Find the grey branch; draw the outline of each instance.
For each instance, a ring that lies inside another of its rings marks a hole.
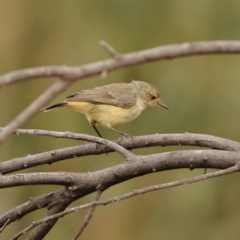
[[[120,145],[125,149],[132,149],[145,147],[162,146],[179,146],[181,145],[205,147],[213,149],[223,150],[230,151],[240,151],[240,143],[230,140],[213,136],[201,134],[183,133],[185,134],[158,134],[128,138],[121,138],[114,142]],[[90,144],[85,144],[46,152],[33,155],[29,155],[25,157],[17,158],[6,161],[0,163],[0,173],[5,174],[45,164],[51,164],[55,162],[88,155],[92,155],[101,154],[114,151],[112,149],[104,145],[98,145],[97,147],[95,143],[88,143]],[[82,139],[89,135],[81,134],[71,134],[68,132],[64,133],[60,132],[41,130],[26,130],[20,129],[16,131],[16,134],[24,134],[44,136],[58,137],[62,137],[74,139]],[[96,137],[91,137],[94,138],[99,139]]]
[[[0,188],[4,188],[27,185],[34,185],[51,184],[68,186],[69,190],[73,189],[82,188],[86,186],[89,188],[96,188],[96,182],[107,188],[117,183],[133,178],[154,172],[183,168],[187,168],[191,169],[198,168],[212,168],[223,169],[231,167],[240,161],[240,152],[233,152],[217,150],[185,150],[181,151],[166,152],[143,156],[136,156],[135,160],[127,161],[121,164],[101,170],[88,173],[75,173],[59,172],[37,173],[27,173],[8,175],[0,175]]]
[[[24,134],[25,135],[31,135],[48,136],[56,138],[65,138],[72,139],[81,140],[98,143],[102,144],[109,147],[110,149],[115,151],[119,153],[123,156],[128,160],[131,160],[134,156],[134,154],[125,149],[125,148],[114,142],[103,138],[93,136],[85,134],[81,134],[70,132],[61,132],[44,130],[30,129],[19,129],[14,132],[14,133],[18,135]],[[5,129],[0,127],[0,131],[2,131]]]
[[[4,223],[0,229],[0,233],[2,233],[2,232],[5,228],[5,227],[12,221],[8,218],[6,222]]]
[[[44,106],[52,99],[60,93],[67,88],[70,83],[71,82],[63,81],[59,81],[55,83],[50,87],[34,101],[24,110],[14,119],[9,123],[7,125],[0,133],[0,145],[6,140],[8,136],[20,126],[26,122],[26,121],[32,117]]]
[[[239,163],[240,159],[240,152],[232,151],[234,152],[215,150],[197,150],[185,151],[187,150],[168,153],[162,153],[144,156],[135,161],[130,161],[105,169],[89,173],[59,173],[60,178],[57,178],[57,173],[43,173],[46,175],[41,175],[41,173],[37,173],[21,174],[21,176],[18,180],[24,185],[31,184],[30,179],[34,180],[34,184],[46,184],[46,181],[52,181],[47,183],[51,184],[63,184],[67,186],[67,188],[45,195],[46,196],[31,199],[28,203],[19,206],[0,217],[0,227],[4,225],[6,221],[10,218],[12,223],[30,212],[46,206],[50,209],[50,205],[53,206],[59,203],[58,199],[61,198],[64,203],[70,203],[73,201],[93,192],[98,188],[99,184],[105,189],[122,182],[142,175],[171,169],[186,168],[194,169],[195,168],[215,168],[224,169],[232,167]],[[1,187],[7,186],[8,182],[6,180],[14,178],[14,174],[9,176],[1,176]],[[32,178],[24,178],[29,175]],[[20,183],[14,183],[19,187]],[[9,184],[12,186],[15,184]]]
[[[86,78],[92,76],[101,74],[104,70],[108,72],[125,67],[135,65],[152,61],[171,59],[183,57],[196,55],[213,54],[240,54],[240,41],[201,41],[199,42],[188,42],[180,44],[176,44],[161,46],[156,47],[131,53],[121,54],[121,61],[115,58],[111,59],[104,60],[73,67],[67,66],[47,66],[18,70],[4,74],[0,76],[0,87],[17,82],[35,78],[52,77],[58,77],[67,81],[74,81],[78,79]],[[102,47],[104,44],[105,50],[106,48],[106,43],[100,42]],[[110,48],[113,49],[112,47],[108,47],[108,53]]]
[[[106,200],[98,201],[94,201],[94,202],[79,206],[68,209],[64,211],[47,217],[40,220],[36,221],[20,232],[14,236],[11,240],[16,240],[21,236],[32,229],[41,224],[45,224],[48,222],[54,220],[52,219],[57,219],[71,213],[79,211],[88,208],[90,208],[102,205],[106,205],[114,202],[118,202],[135,196],[145,194],[149,192],[155,191],[166,188],[189,184],[199,181],[205,180],[207,179],[225,175],[235,172],[239,171],[240,170],[239,165],[239,163],[234,166],[227,169],[214,172],[194,177],[187,179],[185,179],[178,181],[162,184],[157,185],[141,189],[135,190],[129,193],[124,194],[120,196],[114,197]]]
[[[216,150],[193,150],[191,151],[180,151],[142,156],[137,161],[128,161],[110,168],[93,172],[76,175],[66,175],[65,182],[66,180],[66,185],[70,184],[67,188],[48,195],[48,197],[41,203],[40,201],[38,205],[32,205],[31,210],[33,211],[39,208],[48,206],[49,211],[48,216],[62,211],[72,202],[79,198],[95,191],[100,183],[104,189],[132,178],[146,174],[170,169],[187,168],[193,169],[196,168],[217,168],[224,169],[236,166],[238,170],[240,156],[240,152],[232,151],[233,152]],[[7,214],[7,213],[0,217],[0,226],[4,225],[9,218],[11,218],[11,222],[15,221],[22,217],[29,212],[28,205],[26,205],[18,212],[16,212],[17,208],[11,211],[11,215]],[[57,219],[51,219],[51,224],[38,226],[32,234],[34,240],[36,236],[41,236],[49,231],[55,223]],[[35,173],[31,176],[36,178],[35,183],[36,184],[38,180],[40,185],[43,181],[40,175]],[[78,176],[78,179],[68,179],[69,176],[74,177]],[[59,205],[59,196],[63,205]],[[4,181],[5,176],[2,176],[2,182],[4,185]],[[64,181],[64,173],[62,173],[62,181]],[[23,177],[22,183],[27,184]],[[75,185],[70,185],[75,183],[79,183]],[[202,176],[210,176],[206,174]],[[60,181],[57,178],[56,181]],[[14,215],[17,218],[13,218]]]
[[[165,60],[189,56],[207,54],[240,54],[240,41],[213,41],[211,42],[203,42],[187,43],[156,47],[154,48],[126,54],[120,54],[106,42],[101,44],[114,58],[73,67],[63,66],[51,66],[32,68],[14,71],[0,76],[0,87],[29,79],[44,77],[56,77],[61,79],[48,89],[1,131],[0,136],[0,143],[3,143],[12,132],[16,131],[16,134],[32,134],[63,137],[95,142],[72,147],[15,159],[0,163],[1,181],[1,188],[34,184],[54,184],[66,186],[65,188],[30,200],[0,216],[0,230],[2,231],[7,225],[40,208],[48,208],[47,218],[41,222],[34,222],[29,229],[35,228],[28,239],[42,239],[54,225],[68,205],[74,201],[95,191],[99,185],[104,189],[135,177],[156,172],[180,168],[211,168],[226,169],[185,180],[153,186],[114,198],[82,206],[78,209],[86,208],[109,203],[147,192],[202,180],[234,172],[239,171],[240,151],[240,143],[207,135],[191,134],[169,134],[134,137],[130,139],[121,138],[114,142],[108,141],[101,142],[97,138],[85,135],[70,133],[46,132],[42,130],[15,130],[35,114],[46,104],[75,81],[97,75],[104,77],[108,73],[114,70],[143,63],[160,60]],[[106,169],[89,173],[26,173],[9,175],[5,176],[5,174],[44,164],[48,164],[62,160],[93,154],[100,154],[118,150],[128,161]],[[170,146],[173,145],[188,145],[206,147],[215,150],[200,150],[182,151],[159,153],[146,156],[137,156],[125,150],[143,147],[160,146]],[[24,229],[19,236],[24,233]],[[16,235],[13,239],[17,239]]]
[[[95,211],[96,207],[96,205],[93,205],[90,209],[86,216],[82,225],[80,229],[76,235],[73,239],[73,240],[77,240],[80,236],[88,224],[92,217]],[[99,191],[98,189],[95,197],[95,201],[94,202],[100,201],[99,200],[102,193],[102,191],[100,188]]]
[[[205,147],[221,150],[236,151],[240,151],[240,143],[238,142],[210,135],[203,134],[187,133],[181,133],[177,134],[158,134],[139,136],[134,136],[131,138],[121,138],[118,140],[114,140],[119,144],[123,144],[125,148],[136,148],[156,146],[171,146],[176,145],[180,146],[183,145]],[[64,138],[69,139],[82,140],[92,142],[98,142],[111,148],[118,151],[103,141],[101,142],[101,138],[89,135],[70,132],[62,132],[45,130],[35,129],[18,129],[13,132],[17,135],[46,136],[56,138]],[[114,141],[106,141],[110,144]],[[126,146],[126,144],[134,144],[130,146]],[[0,127],[1,132],[4,128]],[[95,154],[95,152],[92,153]]]

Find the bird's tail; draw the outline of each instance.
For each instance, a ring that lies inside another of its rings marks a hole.
[[[43,110],[45,112],[47,112],[53,110],[53,109],[67,106],[67,103],[66,102],[63,102],[59,103],[49,106],[45,108],[40,109]]]

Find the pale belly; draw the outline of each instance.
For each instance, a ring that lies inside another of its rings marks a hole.
[[[108,105],[95,105],[91,110],[86,113],[85,114],[89,122],[96,121],[96,125],[103,126],[112,127],[112,126],[124,124],[132,121],[142,112],[140,111],[135,110],[137,109],[131,108],[127,109]]]
[[[143,107],[138,105],[134,107],[130,108],[127,109],[110,105],[87,103],[89,102],[68,101],[68,106],[72,108],[76,111],[85,114],[87,118],[90,123],[95,122],[96,125],[110,127],[127,123],[132,121],[137,117],[139,116],[143,109]]]

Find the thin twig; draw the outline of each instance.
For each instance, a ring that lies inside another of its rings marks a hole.
[[[77,240],[80,236],[88,224],[93,215],[96,208],[96,205],[93,205],[90,209],[86,216],[82,225],[79,231],[73,238],[73,240]],[[98,190],[97,190],[94,202],[100,201],[99,200],[102,193],[102,190],[100,189]]]
[[[8,224],[8,222],[9,224],[11,220],[10,219],[9,217],[6,222],[4,224],[0,229],[0,233],[2,233],[5,228]]]
[[[67,132],[50,131],[46,130],[28,129],[18,129],[13,132],[17,135],[23,134],[26,135],[35,135],[48,136],[56,138],[65,138],[69,139],[82,140],[90,142],[99,143],[109,147],[110,149],[114,150],[119,153],[123,156],[128,160],[134,158],[135,156],[134,154],[127,150],[125,148],[114,142],[103,138],[98,137],[85,134],[80,134],[67,131]],[[0,128],[0,132],[4,130],[4,128]]]
[[[100,41],[100,46],[104,48],[113,58],[117,58],[121,56],[122,55],[118,53],[111,45],[104,41]]]
[[[24,229],[20,232],[15,235],[14,236],[11,240],[16,240],[21,236],[29,231],[38,225],[45,223],[55,218],[59,218],[64,216],[73,212],[75,212],[95,206],[106,205],[112,203],[121,201],[135,196],[140,195],[146,194],[146,193],[177,186],[186,185],[196,182],[212,178],[221,176],[235,172],[239,171],[239,164],[235,165],[235,166],[222,170],[190,178],[172,182],[148,187],[140,189],[135,190],[131,192],[115,197],[105,200],[98,201],[71,208],[57,214],[52,215],[42,219],[34,222],[26,228]]]

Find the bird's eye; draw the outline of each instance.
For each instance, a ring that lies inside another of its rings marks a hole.
[[[155,100],[157,98],[155,96],[151,95],[151,100]]]

